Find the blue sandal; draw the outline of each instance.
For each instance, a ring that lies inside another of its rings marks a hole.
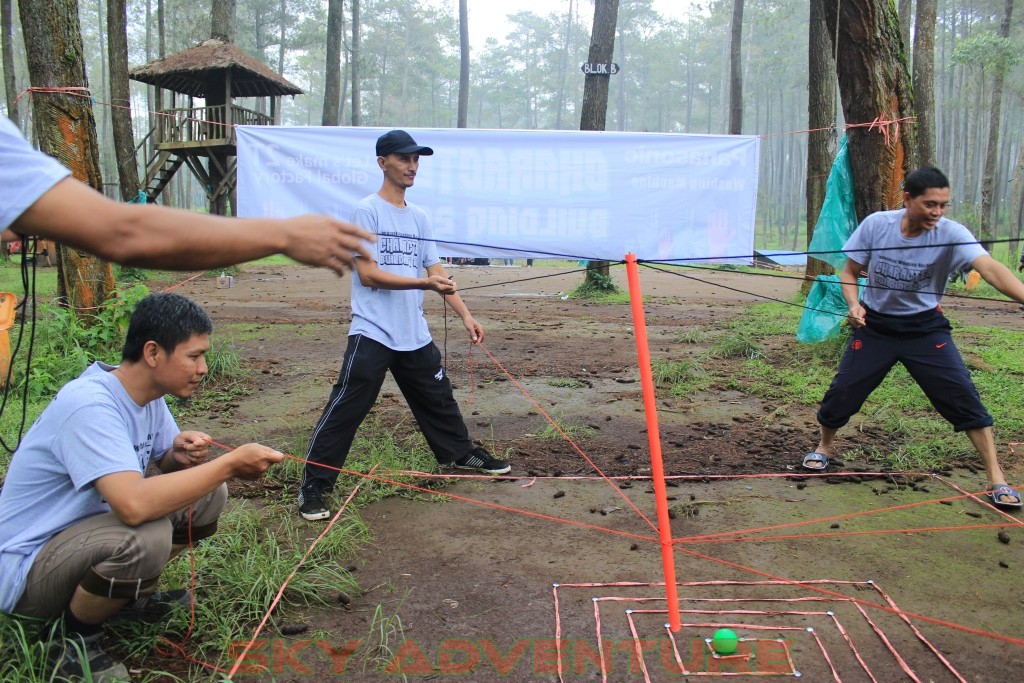
[[[826,454],[815,451],[806,454],[803,459],[802,463],[802,467],[809,470],[818,471],[824,471],[829,465],[829,459]]]
[[[994,485],[989,494],[993,504],[999,507],[1018,509],[1024,506],[1024,500],[1019,492],[1015,489],[1007,484]],[[1004,497],[1010,497],[1014,499],[1013,501],[999,500]]]

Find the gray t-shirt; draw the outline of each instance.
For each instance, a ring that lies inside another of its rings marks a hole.
[[[900,225],[906,209],[873,213],[865,218],[843,246],[847,257],[866,266],[868,287],[862,290],[862,303],[876,312],[899,316],[912,315],[936,308],[940,302],[951,272],[968,268],[975,259],[987,253],[965,226],[944,217],[939,220],[935,228],[912,238],[901,235]]]
[[[376,193],[359,201],[351,221],[378,236],[378,241],[369,248],[380,269],[393,274],[414,278],[421,277],[423,270],[439,262],[430,222],[423,210],[409,203],[404,209],[396,207],[383,199]],[[409,351],[421,348],[432,341],[422,308],[424,290],[386,290],[364,286],[354,271],[352,282],[352,319],[348,335],[364,335],[395,351]]]
[[[159,459],[171,446],[179,430],[162,397],[140,407],[130,396],[106,364],[94,363],[80,376],[63,387],[32,426],[12,458],[0,496],[0,611],[8,613],[15,607],[24,590],[26,578],[38,551],[53,536],[83,519],[110,511],[110,507],[95,488],[94,481],[108,474],[127,471],[144,473],[151,459]]]
[[[69,175],[69,170],[54,159],[32,148],[23,137],[15,125],[5,117],[0,117],[0,230],[6,229],[27,209],[58,182]]]

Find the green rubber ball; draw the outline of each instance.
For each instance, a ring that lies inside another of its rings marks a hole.
[[[738,644],[738,637],[735,632],[727,628],[723,628],[716,631],[713,636],[711,643],[714,650],[717,654],[724,655],[732,654],[736,651]]]

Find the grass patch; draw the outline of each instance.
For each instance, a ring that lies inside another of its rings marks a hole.
[[[652,373],[654,381],[658,386],[668,387],[670,392],[674,396],[689,396],[709,388],[713,382],[713,378],[705,369],[699,359],[687,359],[675,361],[661,359],[657,359],[652,362]]]
[[[362,481],[359,499],[360,506],[397,494],[416,496],[422,495],[405,487],[418,480],[413,474],[398,474],[404,470],[431,473],[438,472],[437,463],[422,434],[415,426],[413,418],[403,406],[394,410],[374,410],[360,426],[343,468],[355,474],[340,473],[334,491],[349,491]],[[267,477],[291,491],[297,491],[305,462],[290,458],[268,472]],[[285,453],[304,458],[308,449],[309,429],[282,437],[274,446]],[[367,474],[376,467],[376,475],[387,481],[379,481],[359,476]],[[337,494],[327,494],[328,502],[342,504],[340,499],[330,499]]]
[[[578,421],[567,423],[555,417],[555,425],[548,421],[544,424],[543,428],[531,435],[542,439],[561,440],[567,437],[575,440],[576,439],[593,435],[595,431],[592,427]]]
[[[573,389],[584,388],[588,386],[587,384],[579,380],[572,378],[560,378],[548,380],[547,385],[560,388],[571,388]]]
[[[682,344],[703,344],[707,343],[715,337],[715,334],[707,331],[699,327],[689,327],[677,332],[673,336],[673,341]]]
[[[0,261],[0,291],[15,293],[21,302],[25,290],[21,268],[21,255],[12,255],[10,259]],[[53,267],[43,267],[39,264],[34,271],[36,295],[45,301],[57,293],[57,269]],[[34,277],[31,262],[28,266],[28,277]]]
[[[394,609],[396,613],[385,614],[383,606],[378,603],[373,614],[367,636],[364,640],[366,646],[362,649],[361,660],[364,672],[368,668],[382,672],[386,666],[393,661],[395,654],[395,647],[405,640],[404,628],[400,617],[397,613],[409,594],[408,589]]]
[[[247,639],[284,582],[292,575],[310,544],[308,525],[296,522],[291,503],[255,507],[250,501],[233,499],[220,519],[218,533],[194,547],[196,608],[194,625],[189,645],[200,653],[198,658],[221,664],[232,643]],[[300,617],[306,607],[336,605],[340,592],[350,595],[359,591],[355,578],[337,563],[337,558],[352,555],[370,536],[357,514],[348,514],[340,519],[330,535],[325,536],[291,579],[272,620],[279,623]],[[116,626],[111,629],[131,654],[144,657],[160,646],[163,636],[174,641],[174,634],[185,634],[191,618],[187,610],[179,610],[170,624]],[[189,586],[192,580],[191,560],[185,553],[166,566],[161,578],[162,584],[172,587]]]

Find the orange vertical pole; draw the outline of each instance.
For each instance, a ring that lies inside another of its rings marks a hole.
[[[664,470],[654,389],[654,385],[636,255],[631,253],[625,256],[642,388],[643,400],[646,418],[658,523],[669,621],[669,626],[674,633],[681,629],[674,562],[674,555]]]
[[[13,327],[16,317],[15,313],[17,301],[16,297],[13,293],[4,292],[0,294],[0,387],[6,387],[7,378],[10,371],[11,357],[9,335],[8,330]]]

